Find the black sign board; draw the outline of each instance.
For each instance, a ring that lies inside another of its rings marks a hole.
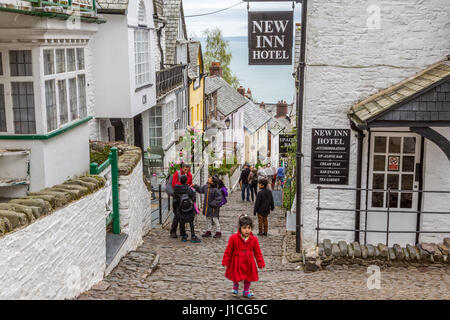
[[[280,156],[286,156],[288,152],[288,149],[291,144],[292,141],[295,136],[295,134],[280,134],[279,137],[279,152]]]
[[[350,129],[312,129],[312,143],[311,166],[311,184],[327,184],[348,185],[349,169],[350,141]]]
[[[249,58],[249,65],[292,65],[293,27],[293,11],[271,11],[267,12],[248,12],[248,36]]]

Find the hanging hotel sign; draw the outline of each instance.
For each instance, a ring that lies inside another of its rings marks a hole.
[[[270,11],[268,12],[248,12],[248,36],[249,58],[249,65],[292,65],[293,27],[293,11]]]
[[[312,144],[311,167],[311,184],[329,184],[348,185],[349,169],[350,141],[350,129],[312,129]]]

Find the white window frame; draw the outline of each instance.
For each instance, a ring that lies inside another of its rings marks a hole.
[[[87,116],[87,86],[85,48],[77,46],[72,47],[62,46],[56,46],[54,47],[42,47],[40,51],[42,64],[42,77],[41,84],[43,88],[43,109],[46,110],[47,102],[45,92],[45,82],[51,80],[55,80],[56,102],[56,119],[57,123],[56,127],[49,130],[46,125],[46,132],[50,132],[81,118]],[[59,83],[65,83],[65,94],[67,121],[62,123],[61,119],[61,106],[59,94]],[[44,50],[52,50],[53,53],[54,69],[52,74],[45,75]],[[80,99],[79,77],[84,76],[85,81],[84,90],[85,94],[84,97],[86,105],[86,115],[81,114],[82,105]],[[65,72],[57,73],[56,56],[56,50],[60,50],[64,48],[64,68]],[[71,79],[75,79],[76,100],[76,116],[72,111],[71,107],[70,82]],[[74,49],[75,55],[75,71],[68,71],[69,67],[68,50]],[[46,117],[44,123],[48,124],[48,114],[45,112]],[[80,50],[83,54],[83,57],[79,57]],[[80,69],[80,60],[83,63]]]
[[[150,48],[150,29],[146,28],[136,28],[134,31],[134,44],[135,66],[135,87],[138,88],[152,84],[151,83],[151,71]]]
[[[163,144],[166,148],[167,147],[174,141],[175,137],[174,135],[175,131],[176,109],[176,100],[173,100],[169,102],[163,107]]]

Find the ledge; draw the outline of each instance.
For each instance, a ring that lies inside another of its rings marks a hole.
[[[94,117],[90,116],[65,126],[59,129],[53,131],[47,134],[41,135],[19,135],[15,134],[9,135],[0,135],[0,140],[47,140],[59,135],[60,135],[72,129],[93,119],[93,118]]]

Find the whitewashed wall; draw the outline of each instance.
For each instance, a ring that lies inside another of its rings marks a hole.
[[[106,188],[103,189],[38,220],[25,228],[0,238],[0,299],[65,299],[75,297],[102,279],[105,270],[106,252],[106,230],[105,225],[106,213],[105,208]]]
[[[313,244],[315,240],[317,185],[310,185],[311,139],[311,129],[316,128],[349,128],[348,109],[357,102],[381,90],[389,87],[422,70],[445,57],[450,52],[448,13],[448,0],[432,0],[428,1],[416,0],[407,1],[387,0],[372,1],[352,0],[333,0],[327,1],[313,0],[308,2],[307,53],[306,81],[305,85],[303,146],[304,154],[302,208],[304,230],[304,245]],[[354,213],[338,214],[332,212],[323,215],[324,226],[354,228]],[[328,206],[354,209],[354,192],[336,192],[325,199]],[[355,187],[356,179],[356,137],[352,134],[351,145],[349,187]],[[354,233],[321,232],[321,238],[327,237],[333,240],[342,240],[353,241]]]

